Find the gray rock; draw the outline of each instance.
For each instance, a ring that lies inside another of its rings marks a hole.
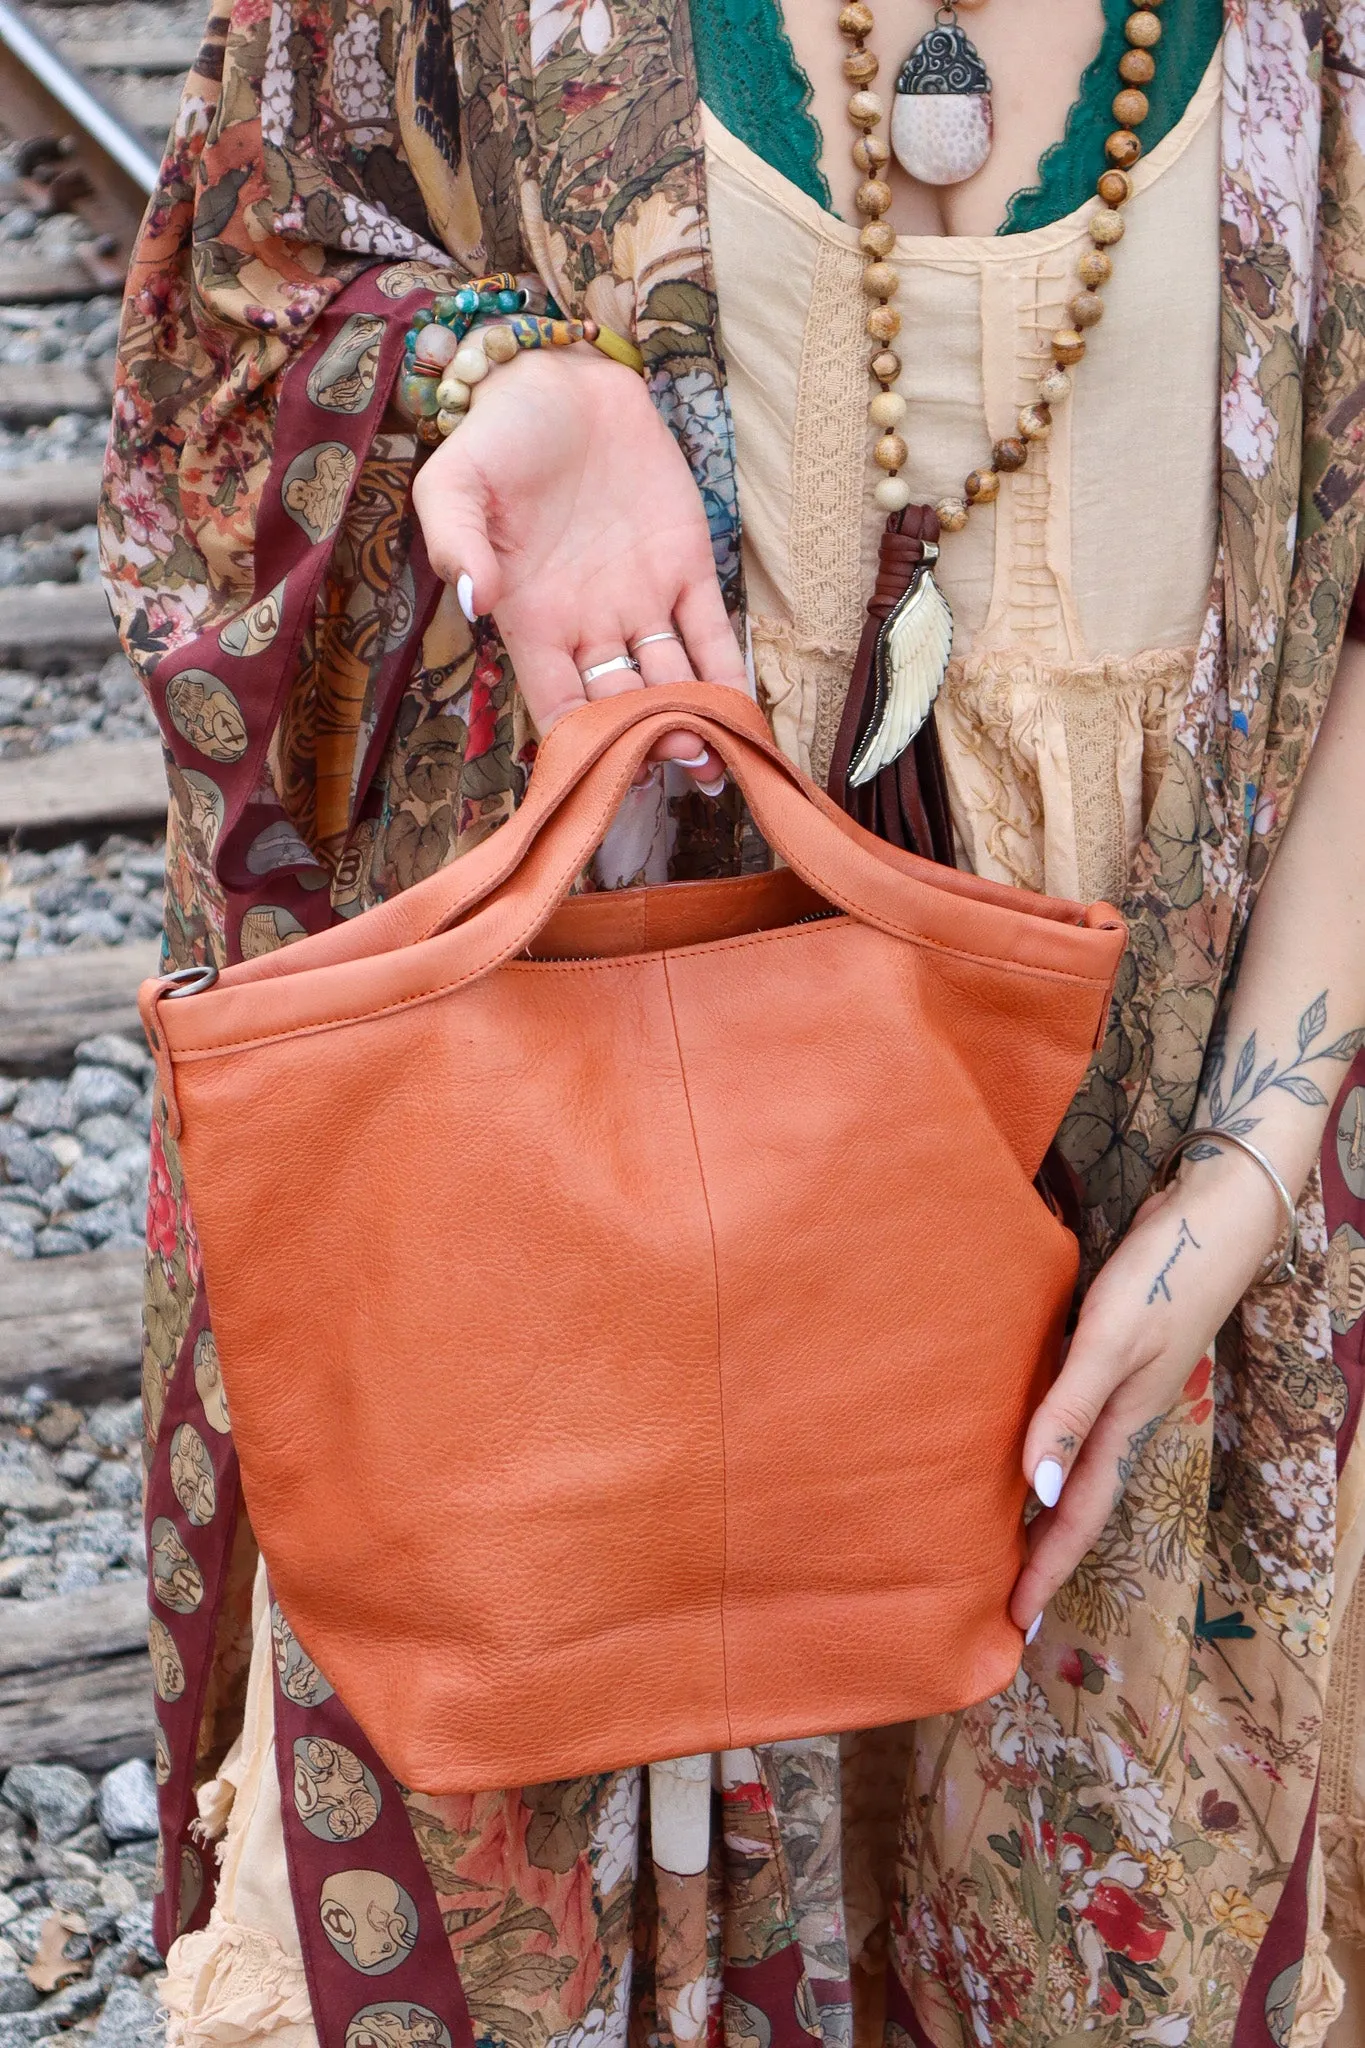
[[[151,1900],[141,1900],[136,1906],[120,1916],[119,1925],[120,1935],[131,1942],[142,1960],[154,1967],[160,1960],[153,1937],[153,1906]],[[143,1837],[144,1842],[152,1837]]]
[[[62,2030],[98,2010],[104,1995],[104,1988],[87,1979],[70,1986],[44,2002],[37,2010],[0,2019],[0,2048],[37,2048],[37,2044],[55,2036]]]
[[[132,1246],[142,1241],[143,1234],[129,1205],[121,1200],[108,1200],[76,1213],[70,1220],[71,1226],[79,1232],[86,1243],[93,1247],[109,1243]]]
[[[140,1081],[151,1072],[153,1061],[144,1046],[119,1034],[105,1033],[76,1046],[76,1062],[95,1066],[118,1069]],[[127,855],[124,868],[133,869],[138,861],[155,863],[152,869],[159,879],[165,856],[148,854]],[[138,867],[136,871],[147,872],[146,867]]]
[[[84,1515],[70,1530],[70,1543],[73,1550],[80,1550],[111,1559],[119,1550],[127,1533],[125,1517],[113,1508]]]
[[[113,1449],[140,1441],[142,1430],[142,1407],[138,1396],[124,1401],[108,1401],[100,1403],[90,1411],[86,1426],[90,1439],[103,1449]]]
[[[60,1565],[55,1577],[53,1590],[58,1596],[91,1588],[101,1583],[101,1573],[97,1562],[87,1555],[77,1555],[69,1558]]]
[[[74,1165],[61,1184],[65,1204],[83,1207],[91,1207],[117,1199],[125,1190],[125,1176],[115,1161],[87,1155]]]
[[[108,1771],[101,1781],[98,1794],[98,1815],[105,1834],[114,1843],[155,1838],[158,1829],[157,1789],[152,1769],[144,1759],[132,1759]]]
[[[72,1498],[60,1484],[22,1469],[0,1467],[0,1511],[16,1512],[36,1521],[49,1521],[63,1517],[71,1512]]]
[[[102,1114],[125,1116],[139,1100],[141,1075],[135,1077],[113,1065],[91,1064],[76,1065],[67,1085],[68,1098],[76,1110],[76,1121]]]
[[[94,2048],[155,2048],[164,2038],[165,2020],[163,2011],[128,1981],[111,1986],[93,2037]]]
[[[36,1256],[34,1226],[32,1221],[14,1205],[0,1203],[0,1243],[11,1256],[27,1259]]]
[[[76,1911],[84,1914],[99,1901],[99,1885],[87,1878],[66,1878],[50,1882],[48,1892],[48,1902],[51,1909]]]
[[[57,1475],[67,1486],[81,1487],[99,1462],[97,1454],[68,1448],[60,1454],[54,1463]]]
[[[34,1136],[53,1131],[74,1131],[76,1121],[63,1085],[54,1079],[44,1077],[22,1084],[13,1111],[14,1122]]]
[[[11,1110],[19,1092],[19,1083],[15,1080],[0,1076],[0,1114],[6,1114]]]
[[[86,1482],[86,1495],[101,1507],[130,1506],[141,1497],[141,1481],[139,1475],[130,1465],[118,1460],[109,1460],[101,1463]]]
[[[35,1256],[39,1258],[61,1256],[83,1252],[87,1249],[84,1238],[74,1230],[63,1226],[49,1225],[46,1229],[40,1230],[35,1237]]]
[[[53,1551],[55,1544],[55,1534],[51,1529],[19,1521],[8,1530],[0,1547],[0,1558],[46,1556]]]
[[[20,1764],[9,1770],[0,1789],[0,1797],[12,1810],[36,1823],[40,1841],[62,1842],[87,1825],[95,1813],[96,1791],[84,1773],[68,1765]]]
[[[0,2017],[30,2011],[38,2005],[40,1997],[22,1970],[0,1974]]]
[[[53,1186],[62,1178],[60,1164],[47,1148],[28,1139],[14,1135],[10,1126],[11,1135],[0,1142],[9,1179],[41,1192]]]
[[[123,1116],[101,1113],[87,1118],[78,1125],[76,1134],[87,1151],[106,1158],[137,1141],[140,1135]],[[107,1068],[89,1071],[109,1072]]]

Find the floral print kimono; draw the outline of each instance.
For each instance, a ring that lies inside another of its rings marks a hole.
[[[1059,1597],[1007,1692],[948,1719],[458,1798],[400,1786],[275,1609],[274,1743],[309,2026],[328,2048],[605,2048],[614,2043],[782,2048],[813,2042],[997,2048],[1313,2048],[1337,2004],[1324,1927],[1365,1936],[1365,1801],[1350,1708],[1331,1674],[1365,1670],[1365,1623],[1347,1601],[1364,1532],[1355,1436],[1365,1327],[1365,1070],[1351,1072],[1302,1212],[1307,1250],[1297,1285],[1255,1291],[1148,1447],[1104,1537]],[[535,742],[491,621],[472,630],[436,586],[408,509],[415,443],[386,407],[411,312],[473,272],[535,270],[561,303],[639,337],[655,399],[694,468],[734,617],[742,616],[733,451],[719,355],[688,15],[671,0],[215,0],[130,275],[102,519],[106,580],[126,644],[163,721],[171,786],[167,965],[250,957],[361,911],[456,857],[502,823],[524,789]],[[1199,658],[1125,903],[1132,936],[1105,1043],[1062,1134],[1086,1190],[1089,1252],[1102,1256],[1190,1115],[1235,948],[1293,799],[1330,684],[1365,541],[1365,0],[1226,0],[1222,145],[1222,428],[1220,552]],[[241,1726],[256,1558],[176,1147],[157,1121],[149,1221],[145,1385],[163,1856],[159,1939],[211,1930],[216,1869],[194,1806]],[[758,856],[731,794],[670,802],[671,872],[721,873]],[[215,2038],[267,2039],[261,2019]]]

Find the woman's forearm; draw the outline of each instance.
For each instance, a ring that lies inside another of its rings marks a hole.
[[[1195,1121],[1241,1134],[1265,1153],[1297,1193],[1319,1152],[1325,1119],[1365,1027],[1365,643],[1346,640],[1325,717],[1296,805],[1250,921],[1236,982],[1223,1022],[1221,1049],[1206,1062]]]

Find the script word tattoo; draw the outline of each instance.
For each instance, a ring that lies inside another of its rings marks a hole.
[[[1153,1305],[1160,1294],[1168,1303],[1172,1299],[1169,1277],[1174,1267],[1188,1246],[1201,1251],[1202,1247],[1194,1237],[1186,1219],[1182,1216],[1174,1248],[1156,1275],[1146,1297],[1147,1305]]]
[[[1225,1097],[1224,1084],[1227,1073],[1227,1050],[1224,1027],[1220,1026],[1211,1042],[1205,1066],[1201,1090],[1208,1103],[1208,1124],[1235,1137],[1246,1137],[1257,1128],[1261,1116],[1249,1112],[1271,1088],[1286,1092],[1308,1108],[1327,1108],[1329,1099],[1305,1069],[1320,1061],[1349,1062],[1365,1043],[1365,1028],[1352,1029],[1326,1044],[1320,1043],[1327,1029],[1328,993],[1325,989],[1304,1009],[1298,1020],[1295,1056],[1283,1066],[1274,1057],[1259,1067],[1256,1033],[1251,1032],[1238,1050]],[[1195,1159],[1217,1157],[1218,1147],[1210,1143],[1190,1146],[1187,1156]]]

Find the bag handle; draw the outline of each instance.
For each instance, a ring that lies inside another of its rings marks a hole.
[[[498,898],[502,914],[493,922],[525,934],[509,951],[520,950],[549,918],[597,847],[635,774],[657,739],[680,728],[696,731],[734,777],[767,841],[823,899],[894,935],[1065,971],[1070,961],[1083,980],[1104,976],[1092,935],[1098,929],[1122,929],[1117,913],[1106,904],[1085,908],[984,881],[885,844],[858,826],[779,752],[756,705],[734,688],[701,683],[634,690],[584,705],[560,721],[542,744],[525,800],[509,821],[461,859],[362,918],[222,973],[219,991],[415,946],[450,930]]]

